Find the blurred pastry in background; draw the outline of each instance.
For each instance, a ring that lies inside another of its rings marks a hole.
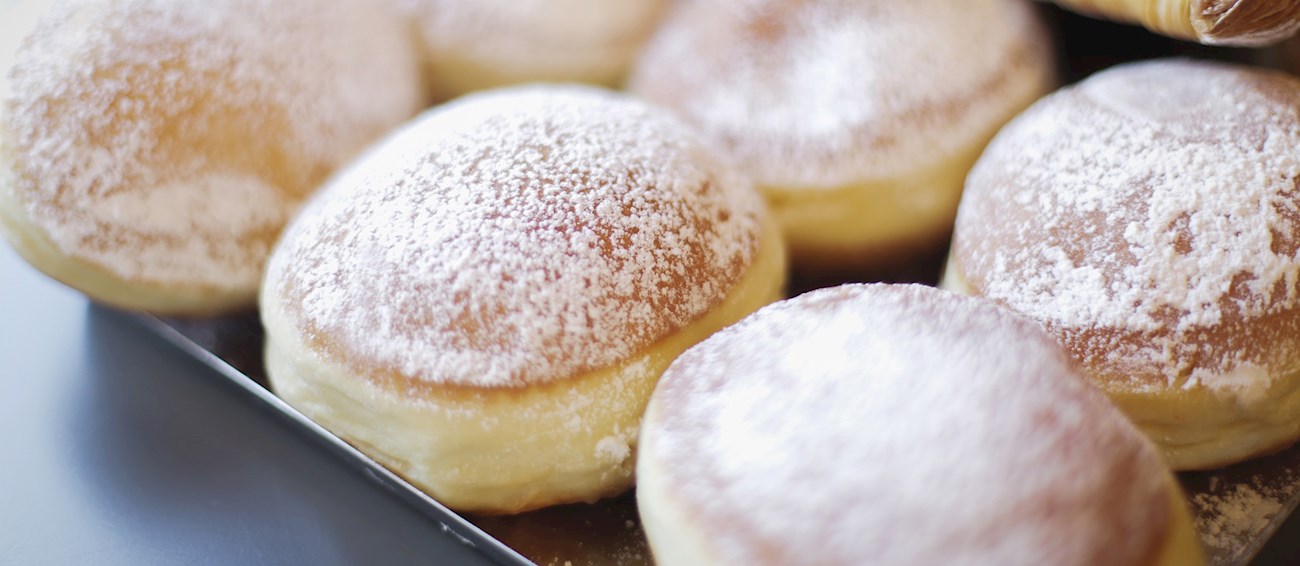
[[[1079,81],[1095,73],[1120,64],[1153,59],[1177,57],[1212,60],[1248,64],[1257,60],[1261,50],[1253,49],[1232,49],[1187,41],[1153,33],[1142,27],[1102,18],[1091,17],[1050,3],[1044,3],[1041,7],[1060,49],[1063,85]]]
[[[1260,46],[1279,42],[1295,34],[1300,27],[1300,0],[1053,0],[1058,4],[1086,14],[1144,26],[1151,31],[1172,37],[1212,45],[1235,46]]]
[[[687,351],[673,363],[654,392],[642,429],[637,494],[641,517],[657,564],[767,564],[1196,565],[1203,561],[1180,488],[1154,448],[1103,395],[1087,384],[1060,346],[1033,323],[991,303],[922,286],[852,285],[815,291],[763,309]]]
[[[262,295],[262,318],[267,330],[267,367],[273,389],[287,402],[456,510],[508,513],[614,495],[631,487],[638,427],[652,388],[668,364],[686,348],[781,296],[786,261],[779,231],[750,182],[671,114],[621,94],[580,86],[533,86],[478,93],[429,112],[391,137],[333,180],[288,228],[272,258]]]
[[[1300,75],[1300,37],[1295,37],[1270,48],[1256,53],[1256,63],[1270,67],[1284,70],[1293,75]]]
[[[1008,120],[1054,86],[1051,44],[1031,4],[1018,0],[870,2],[847,0],[684,0],[676,5],[633,69],[628,89],[679,113],[737,161],[759,183],[786,235],[794,264],[804,269],[850,270],[890,263],[924,250],[941,248],[947,241],[965,175],[993,134]]]
[[[659,22],[668,0],[387,0],[396,4],[414,23],[436,99],[448,99],[472,91],[527,82],[582,82],[614,87],[621,83],[633,58]]]
[[[418,111],[423,95],[414,50],[397,15],[366,0],[73,0],[51,4],[31,24],[8,62],[0,104],[0,232],[36,268],[102,302],[119,307],[171,314],[202,314],[253,306],[267,256],[285,221],[326,176],[371,142]]]
[[[1174,469],[1203,469],[1225,465],[1285,447],[1300,437],[1300,265],[1300,81],[1281,73],[1223,64],[1167,60],[1119,66],[1051,96],[1021,115],[996,138],[970,176],[960,210],[944,286],[995,300],[1034,319],[1055,335],[1105,392],[1162,448]]]

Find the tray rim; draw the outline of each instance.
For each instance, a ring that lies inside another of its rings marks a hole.
[[[134,313],[121,313],[217,372],[245,393],[261,402],[262,407],[269,410],[299,432],[342,459],[345,464],[359,472],[369,480],[438,523],[442,532],[460,543],[476,550],[492,561],[505,566],[537,566],[533,562],[460,515],[445,506],[407,481],[304,415],[263,386],[232,366],[214,353],[204,348],[162,319],[153,315]]]
[[[166,318],[143,313],[129,312],[96,305],[96,307],[124,316],[218,373],[245,393],[260,401],[259,405],[283,419],[299,432],[312,438],[314,442],[341,458],[345,464],[359,472],[380,487],[398,497],[424,515],[436,521],[444,534],[477,551],[490,561],[508,566],[538,566],[533,561],[460,514],[455,512],[292,407],[267,387],[236,368],[216,353],[206,348]],[[1246,566],[1253,562],[1300,506],[1300,491],[1281,501],[1281,507],[1255,535],[1249,544],[1237,547],[1233,553],[1219,556],[1222,560],[1213,560],[1214,551],[1201,540],[1202,547],[1207,553],[1207,566]],[[1180,487],[1184,482],[1183,474],[1177,474]],[[190,319],[176,322],[202,322],[202,319]],[[1300,451],[1300,442],[1292,448]],[[1186,494],[1191,507],[1191,494]]]

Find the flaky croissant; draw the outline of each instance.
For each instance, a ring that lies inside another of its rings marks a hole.
[[[1300,0],[1054,0],[1060,5],[1086,13],[1121,21],[1140,24],[1157,33],[1211,45],[1256,46],[1278,42],[1295,33],[1300,26]]]

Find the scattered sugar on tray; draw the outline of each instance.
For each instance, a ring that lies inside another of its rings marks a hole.
[[[1212,488],[1210,492],[1193,495],[1189,500],[1195,510],[1196,528],[1202,541],[1213,549],[1221,551],[1241,547],[1242,542],[1259,536],[1284,509],[1281,499],[1271,490],[1262,487],[1256,477],[1253,485],[1244,482],[1232,485],[1221,491]]]
[[[718,159],[682,125],[661,112],[628,98],[590,88],[541,86],[475,95],[434,111],[410,125],[333,182],[289,230],[268,279],[284,286],[286,296],[301,296],[301,319],[312,335],[327,336],[359,364],[377,366],[430,382],[499,386],[543,382],[607,366],[632,355],[712,308],[739,279],[755,250],[761,202],[749,183]]]

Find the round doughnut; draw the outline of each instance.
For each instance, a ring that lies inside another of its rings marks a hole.
[[[985,301],[912,285],[852,285],[816,291],[770,306],[688,350],[671,365],[652,396],[641,434],[637,497],[643,524],[657,564],[741,564],[1192,565],[1201,563],[1199,547],[1181,491],[1153,446],[1098,392],[1089,386],[1058,345],[1033,324]]]
[[[780,235],[751,184],[670,115],[627,97],[587,87],[537,86],[471,95],[417,119],[330,183],[288,228],[272,257],[262,292],[262,314],[267,333],[267,364],[272,386],[284,400],[453,508],[484,513],[505,513],[614,495],[632,484],[636,433],[648,398],[661,372],[684,349],[781,296],[785,269]]]
[[[34,267],[106,304],[161,313],[200,314],[253,305],[268,252],[286,220],[325,177],[370,142],[418,111],[423,95],[415,52],[398,16],[365,0],[208,0],[71,0],[51,4],[32,20],[6,62],[7,75],[0,97],[0,232]],[[27,15],[30,2],[9,7]]]
[[[396,3],[414,22],[425,57],[426,67],[437,98],[445,99],[473,91],[527,82],[581,82],[615,86],[622,81],[637,52],[654,29],[669,2],[664,0],[391,0]]]
[[[1090,376],[1163,450],[1175,470],[1217,467],[1280,448],[1300,437],[1300,292],[1300,97],[1300,81],[1282,74],[1217,64],[1173,60],[1127,65],[1103,72],[1034,106],[999,135],[970,176],[958,219],[944,285],[949,288],[994,299],[1041,323],[1062,342]]]
[[[946,244],[965,175],[997,128],[1053,86],[1051,45],[1030,4],[1017,0],[866,2],[851,0],[683,0],[674,8],[633,69],[629,89],[678,112],[732,156],[756,179],[784,230],[794,262],[807,269],[833,271],[886,264],[925,248]]]

